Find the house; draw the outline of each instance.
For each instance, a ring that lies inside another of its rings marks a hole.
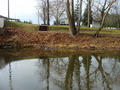
[[[4,16],[0,15],[0,18],[3,18],[5,20],[9,19],[8,18]]]
[[[20,19],[9,18],[4,16],[0,15],[0,18],[3,18],[5,20],[16,21],[20,21]]]
[[[89,26],[92,28],[99,28],[100,26],[100,22],[98,21],[93,20],[91,25]],[[108,27],[104,26],[103,28],[108,29],[117,29],[114,27]]]
[[[100,21],[94,20],[93,20],[91,25],[89,26],[92,28],[99,28],[100,26]]]
[[[1,15],[0,16],[0,28],[3,28],[4,26],[4,20],[17,21],[21,21],[19,19],[15,19],[11,18],[7,19],[9,18]]]
[[[0,16],[0,28],[3,28],[4,26],[4,20],[8,20],[6,19],[8,18],[1,15]]]
[[[68,19],[66,18],[64,18],[60,20],[60,25],[68,25]]]
[[[4,18],[0,18],[0,28],[3,28],[4,26]]]

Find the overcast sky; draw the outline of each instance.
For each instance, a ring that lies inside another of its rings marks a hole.
[[[37,24],[38,20],[37,19],[37,11],[35,7],[37,5],[37,1],[35,0],[9,0],[10,2],[10,18],[14,18],[19,19],[22,21],[26,20],[27,21],[31,20],[33,23],[33,24]],[[0,0],[0,15],[7,16],[8,16],[8,0]]]
[[[37,0],[9,0],[10,2],[10,18],[20,19],[22,21],[27,21],[31,20],[33,24],[38,24],[38,15],[36,7],[37,5]],[[2,15],[8,17],[8,0],[0,0],[0,15]],[[51,19],[50,21],[52,25],[54,20],[54,19]],[[41,24],[44,22],[40,21],[40,25]]]

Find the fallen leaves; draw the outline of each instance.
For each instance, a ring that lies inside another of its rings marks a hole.
[[[59,33],[47,31],[46,33],[46,31],[40,32],[27,32],[23,30],[12,28],[9,27],[8,29],[10,30],[11,28],[12,32],[11,34],[6,34],[4,38],[1,35],[0,38],[0,44],[5,43],[9,43],[13,44],[17,42],[17,43],[21,45],[21,47],[40,47],[40,46],[56,48],[72,48],[89,49],[94,46],[94,48],[98,49],[105,48],[120,48],[120,39],[119,37],[109,36],[103,35],[97,38],[97,39],[93,37],[93,36],[89,34],[85,34],[79,35],[74,37],[72,36],[68,33]]]

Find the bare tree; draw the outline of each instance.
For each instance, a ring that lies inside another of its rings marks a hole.
[[[47,24],[47,10],[46,12],[47,8],[47,4],[46,0],[37,0],[38,3],[37,8],[39,12],[38,14],[43,22],[44,25]]]
[[[97,32],[95,34],[96,38],[99,34],[99,33],[104,26],[105,21],[106,17],[108,14],[112,6],[117,0],[104,0],[104,2],[102,4],[100,0],[99,0],[99,2],[98,2],[96,7],[98,11],[98,12],[100,15],[100,27],[99,27]]]
[[[63,0],[52,0],[50,4],[50,9],[51,15],[55,18],[57,26],[59,23],[59,21],[61,17],[65,14],[65,1]]]
[[[68,21],[69,23],[69,30],[72,35],[76,35],[77,33],[77,31],[75,27],[74,16],[74,0],[67,0],[66,5],[67,9],[66,7]]]

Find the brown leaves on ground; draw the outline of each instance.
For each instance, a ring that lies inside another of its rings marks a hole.
[[[77,36],[72,36],[68,33],[57,33],[48,31],[46,32],[47,31],[39,32],[27,32],[23,30],[12,28],[8,28],[11,29],[11,32],[7,33],[8,34],[2,35],[0,37],[0,44],[5,43],[7,43],[17,45],[21,47],[41,47],[58,48],[74,48],[85,49],[83,48],[88,49],[93,48],[93,49],[97,48],[98,49],[104,49],[115,48],[119,49],[120,47],[120,37],[118,37],[110,35],[100,35],[97,39],[92,36],[94,35],[88,34],[81,34]]]

